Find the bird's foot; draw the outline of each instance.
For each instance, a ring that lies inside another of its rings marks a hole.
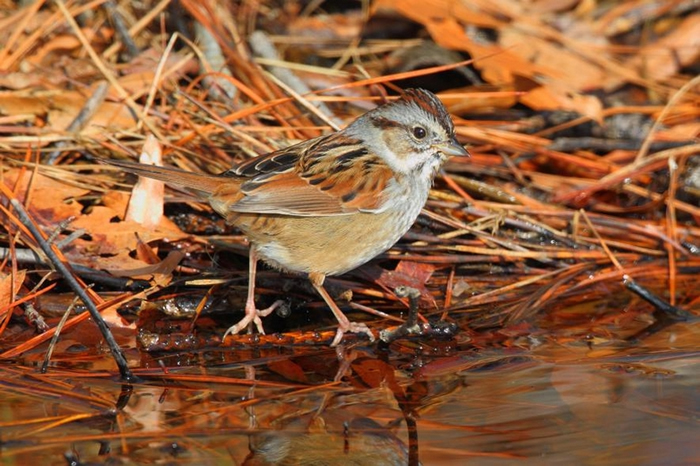
[[[230,327],[223,335],[222,340],[226,338],[230,334],[237,334],[244,329],[248,328],[249,332],[252,333],[252,325],[254,324],[259,334],[265,334],[263,327],[261,318],[266,317],[285,302],[281,300],[277,300],[270,306],[261,310],[255,307],[254,303],[250,306],[247,305],[245,311],[245,317],[235,324]]]
[[[372,343],[375,339],[375,338],[372,332],[366,324],[353,322],[348,321],[346,324],[341,323],[338,328],[335,336],[330,346],[335,347],[341,342],[344,334],[348,332],[351,333],[366,334]]]

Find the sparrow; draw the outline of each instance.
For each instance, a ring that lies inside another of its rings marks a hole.
[[[373,334],[366,324],[351,322],[342,312],[323,286],[326,277],[340,275],[358,267],[392,247],[411,227],[427,200],[435,176],[449,156],[468,157],[470,153],[456,140],[453,122],[441,101],[431,92],[421,89],[408,89],[396,100],[380,106],[360,116],[342,130],[312,139],[245,161],[218,175],[205,174],[117,160],[102,160],[128,172],[187,188],[195,192],[229,223],[235,225],[246,235],[250,242],[248,291],[244,318],[227,330],[224,336],[255,326],[260,333],[264,333],[261,319],[280,305],[280,301],[265,309],[257,309],[255,302],[255,280],[257,263],[260,258],[273,268],[288,272],[307,275],[312,285],[332,311],[338,322],[338,329],[330,346],[337,346],[346,332],[361,333],[374,340]]]

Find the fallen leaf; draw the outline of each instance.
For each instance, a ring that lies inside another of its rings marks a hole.
[[[22,269],[17,271],[16,275],[8,274],[0,274],[0,308],[3,308],[13,302],[13,300],[24,282],[26,275],[26,269]],[[12,285],[14,282],[14,290]]]
[[[37,119],[46,121],[50,123],[42,133],[42,139],[34,144],[46,144],[50,142],[52,137],[61,139],[65,136],[63,132],[76,117],[91,94],[88,89],[85,93],[64,90],[56,91],[8,91],[0,92],[0,114],[7,116],[22,115],[32,115]],[[98,108],[91,119],[80,132],[80,136],[88,136],[104,140],[105,129],[112,127],[122,129],[131,128],[136,122],[125,104],[105,101]]]
[[[633,69],[639,69],[641,74],[653,80],[659,80],[667,78],[679,72],[680,67],[690,66],[700,58],[700,15],[696,14],[689,16],[676,28],[659,40],[644,47],[627,61],[627,66]]]

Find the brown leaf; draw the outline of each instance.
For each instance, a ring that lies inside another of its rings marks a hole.
[[[696,14],[689,16],[677,27],[660,40],[645,46],[626,63],[630,68],[639,69],[641,74],[655,80],[659,80],[667,78],[678,72],[680,67],[689,66],[697,62],[700,57],[700,15]]]
[[[288,359],[284,359],[280,360],[267,362],[267,368],[272,371],[282,376],[290,382],[307,383],[308,380],[304,371],[301,366]]]
[[[51,231],[60,223],[70,218],[74,218],[67,228],[71,230],[85,229],[85,235],[76,239],[62,251],[71,262],[94,268],[111,270],[134,269],[144,266],[144,262],[130,257],[130,252],[136,248],[138,241],[135,233],[139,233],[140,241],[149,242],[165,239],[176,240],[187,237],[179,228],[165,217],[156,228],[147,229],[135,222],[120,220],[126,208],[128,197],[126,193],[112,191],[103,196],[103,205],[92,206],[88,213],[83,213],[83,205],[75,200],[87,194],[89,190],[71,185],[38,173],[34,177],[29,211],[45,231]],[[2,175],[7,186],[14,187],[20,199],[24,199],[31,173],[26,173],[16,185],[19,170],[9,170]]]
[[[106,270],[111,274],[120,277],[128,277],[136,279],[140,278],[149,280],[156,279],[161,284],[172,276],[173,271],[185,256],[185,254],[179,251],[171,251],[165,259],[155,264],[145,266],[134,269],[116,269]]]
[[[3,308],[13,302],[13,300],[21,288],[26,276],[26,269],[17,270],[17,274],[13,277],[12,274],[2,274],[0,277],[0,308]],[[14,291],[12,285],[13,281],[14,283]]]
[[[394,271],[381,269],[380,276],[374,281],[378,284],[392,291],[399,286],[408,286],[417,289],[421,295],[421,305],[433,308],[437,305],[429,290],[425,285],[435,271],[435,267],[430,264],[407,261],[400,261]],[[367,265],[363,270],[368,270]]]
[[[105,196],[105,206],[94,206],[89,214],[80,215],[71,225],[75,228],[83,228],[90,234],[90,240],[78,239],[70,250],[66,251],[66,255],[72,260],[90,267],[108,270],[133,269],[144,266],[143,261],[132,258],[129,254],[137,245],[138,241],[136,235],[137,231],[141,241],[150,242],[164,239],[177,240],[187,236],[168,219],[164,219],[157,227],[147,230],[137,223],[120,219],[126,207],[127,197],[125,193],[112,192],[110,196]]]
[[[46,127],[42,132],[42,139],[36,143],[47,144],[53,139],[64,138],[63,132],[76,117],[84,105],[90,94],[89,89],[83,93],[72,91],[43,91],[31,90],[23,91],[0,92],[0,114],[7,116],[31,116],[46,122]],[[127,107],[120,103],[105,101],[100,105],[91,119],[80,132],[81,136],[95,137],[100,139],[104,138],[105,128],[130,128],[135,122]]]

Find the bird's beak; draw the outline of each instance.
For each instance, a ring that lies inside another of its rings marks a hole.
[[[434,149],[444,154],[449,156],[466,157],[470,157],[470,153],[453,137],[450,141],[433,145],[433,149]]]

